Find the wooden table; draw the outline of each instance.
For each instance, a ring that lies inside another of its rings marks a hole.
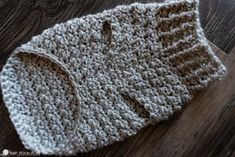
[[[211,45],[216,53],[226,66],[228,70],[227,74],[221,81],[217,81],[209,85],[209,87],[199,94],[181,111],[172,116],[170,120],[162,122],[155,126],[151,126],[144,129],[135,136],[129,138],[124,141],[97,150],[89,153],[79,154],[79,156],[108,156],[117,157],[122,156],[147,157],[151,156],[162,157],[196,157],[209,156],[213,157],[218,156],[224,157],[235,156],[235,1],[231,0],[201,0],[200,6],[201,20],[207,39],[211,41]],[[28,41],[33,36],[52,26],[56,23],[63,22],[74,17],[79,17],[91,13],[99,12],[105,9],[112,8],[119,4],[128,4],[135,1],[127,0],[102,0],[69,0],[65,1],[61,0],[0,0],[0,68],[4,64],[10,53],[19,45]],[[16,132],[9,118],[8,114],[1,97],[0,102],[0,153],[4,148],[13,151],[27,151],[22,145]]]

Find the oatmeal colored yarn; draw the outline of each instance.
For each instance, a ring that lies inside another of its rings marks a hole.
[[[198,1],[171,1],[160,3],[154,3],[144,4],[136,3],[129,5],[124,5],[93,15],[89,15],[79,18],[71,19],[65,23],[57,24],[53,27],[43,31],[41,35],[33,37],[31,41],[17,48],[7,61],[2,70],[0,79],[4,102],[8,109],[12,121],[25,147],[38,153],[47,154],[70,154],[90,151],[124,139],[129,136],[136,134],[142,128],[166,119],[176,111],[180,109],[187,102],[192,99],[194,93],[206,86],[213,80],[221,78],[225,72],[225,68],[212,51],[205,38],[199,20]]]

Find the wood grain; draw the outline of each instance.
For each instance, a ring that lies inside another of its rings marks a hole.
[[[107,147],[102,148],[92,152],[79,154],[79,156],[111,156],[115,157],[124,156],[135,156],[178,157],[186,156],[187,157],[219,156],[224,157],[235,156],[235,74],[235,1],[229,0],[201,0],[200,9],[202,25],[207,38],[216,45],[212,45],[213,49],[226,65],[228,69],[227,75],[221,81],[217,81],[213,83],[206,89],[194,98],[182,111],[177,113],[167,121],[162,122],[155,126],[151,126],[144,129],[135,136],[129,138],[122,142],[119,142]],[[0,0],[0,68],[2,66],[12,51],[19,45],[28,41],[33,36],[40,33],[45,29],[52,26],[56,23],[63,22],[74,17],[79,17],[88,14],[99,12],[105,9],[112,8],[120,4],[129,4],[137,0],[115,0],[111,1],[105,0],[69,0],[65,1],[61,0]],[[8,149],[14,151],[27,151],[22,145],[16,132],[11,122],[7,111],[1,98],[0,101],[0,152],[4,149]],[[228,55],[224,54],[223,49]],[[147,2],[152,0],[145,1],[141,2]]]
[[[209,40],[219,47],[221,49],[227,53],[229,53],[233,51],[235,47],[235,1],[233,0],[201,0],[200,6],[201,20],[202,26],[204,29],[205,34],[208,40]]]

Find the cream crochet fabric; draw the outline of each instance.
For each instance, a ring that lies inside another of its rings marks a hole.
[[[89,15],[79,18],[71,19],[65,23],[57,24],[53,27],[44,31],[40,35],[33,37],[31,41],[17,48],[10,57],[3,68],[0,79],[4,102],[9,111],[11,119],[25,147],[38,153],[47,154],[71,154],[79,152],[86,152],[122,140],[127,137],[135,134],[144,127],[165,120],[192,98],[194,93],[207,85],[211,81],[220,78],[225,72],[225,68],[212,51],[205,38],[199,20],[198,1],[188,1],[171,1],[160,3],[154,3],[144,4],[136,3],[129,5],[124,5],[93,15]]]

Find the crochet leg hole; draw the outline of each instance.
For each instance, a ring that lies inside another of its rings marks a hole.
[[[120,94],[123,98],[125,103],[137,113],[138,113],[139,116],[145,119],[149,118],[149,116],[150,116],[148,111],[145,109],[143,105],[140,105],[142,104],[138,102],[138,101],[127,94],[123,93],[120,93]]]
[[[107,44],[108,45],[110,45],[112,41],[112,26],[110,21],[109,20],[105,20],[102,25],[102,29],[101,32],[103,34],[105,41]]]

